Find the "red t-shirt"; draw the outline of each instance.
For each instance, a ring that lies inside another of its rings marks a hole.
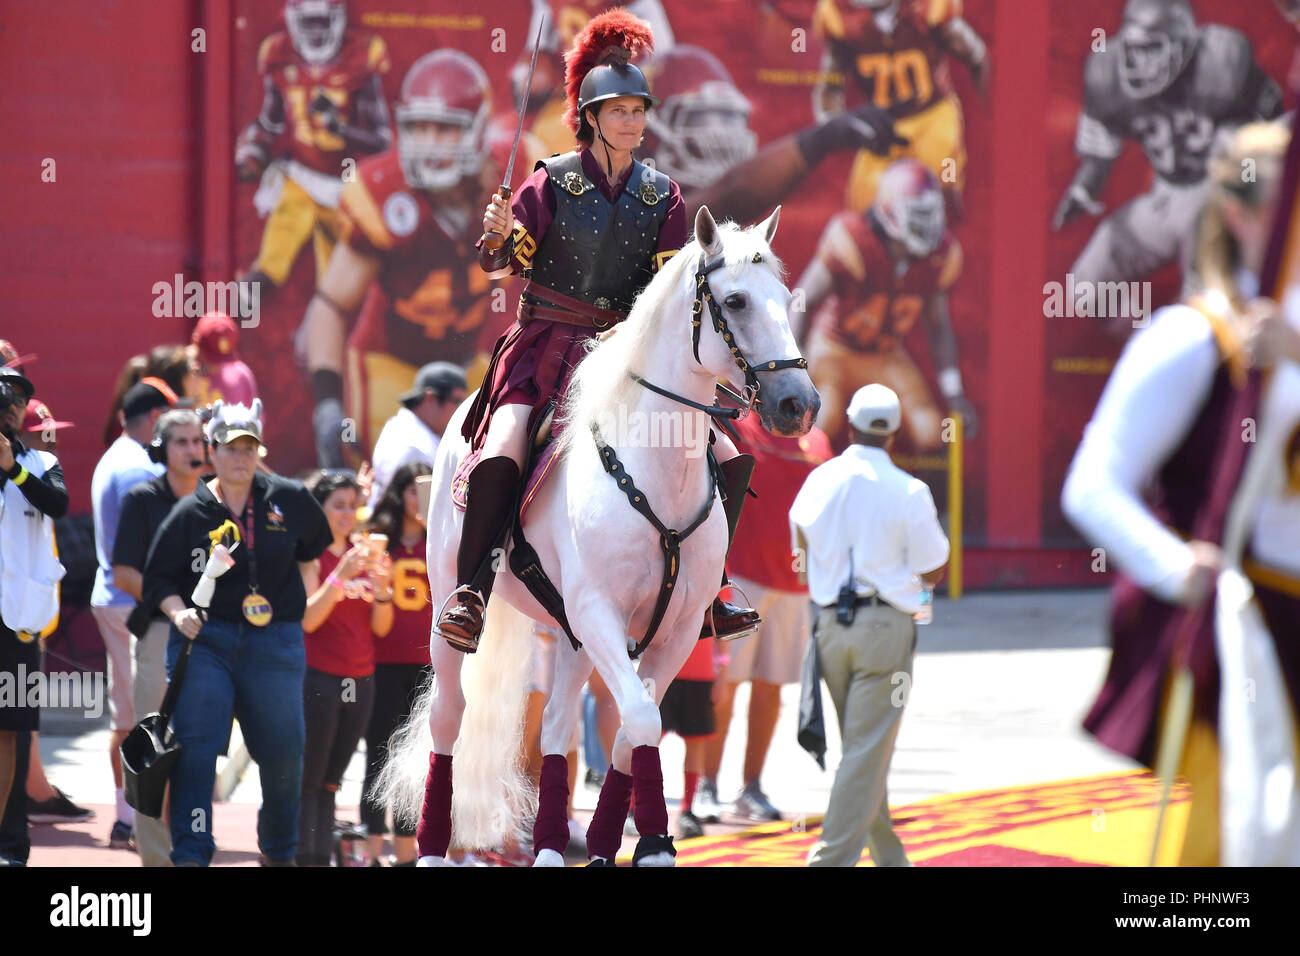
[[[430,637],[433,624],[425,557],[426,540],[422,537],[413,547],[407,548],[396,542],[389,550],[393,563],[394,621],[391,631],[384,637],[373,636],[374,660],[382,664],[409,664],[430,665]]]
[[[372,647],[371,605],[362,599],[341,598],[335,605],[331,613],[315,632],[305,634],[306,658],[307,666],[335,676],[358,678],[369,676],[374,672],[375,658]],[[340,559],[327,549],[320,557],[320,575],[322,582],[338,566]]]
[[[712,682],[715,675],[713,657],[713,649],[714,641],[710,639],[696,641],[695,647],[677,676],[681,680]]]
[[[806,593],[806,587],[800,584],[793,563],[788,515],[795,498],[807,477],[815,467],[833,457],[829,440],[825,433],[815,427],[804,437],[778,437],[763,429],[757,414],[749,414],[738,426],[740,451],[754,455],[756,463],[751,485],[758,498],[750,497],[745,504],[728,561],[728,569],[731,574],[770,588],[795,593]]]

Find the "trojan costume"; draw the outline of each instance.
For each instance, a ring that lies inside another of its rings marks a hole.
[[[489,273],[517,272],[526,279],[516,324],[497,342],[491,363],[462,433],[472,446],[455,493],[466,509],[457,560],[458,588],[440,615],[436,631],[454,646],[470,653],[476,649],[496,571],[493,556],[508,538],[522,476],[514,462],[504,455],[479,460],[494,409],[511,404],[530,405],[529,435],[558,402],[590,339],[625,319],[638,293],[687,239],[687,213],[677,185],[669,177],[634,160],[628,172],[614,182],[589,148],[543,159],[512,198],[514,229],[497,250],[479,241],[480,265]],[[628,61],[642,50],[653,49],[649,25],[617,9],[590,21],[566,56],[567,121],[582,144],[601,137],[599,110],[604,101],[627,96],[640,96],[648,109],[657,103],[642,72]],[[738,637],[754,632],[760,620],[756,612],[715,599],[701,636]],[[720,464],[730,536],[734,534],[754,463],[747,455]],[[586,110],[597,114],[593,128]]]

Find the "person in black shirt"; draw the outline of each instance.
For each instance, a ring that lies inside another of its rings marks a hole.
[[[324,511],[300,482],[258,472],[261,403],[255,399],[253,407],[218,405],[208,430],[216,476],[177,504],[160,528],[147,556],[143,585],[143,605],[160,608],[172,623],[166,657],[169,676],[173,673],[184,639],[195,640],[172,721],[182,751],[172,771],[170,814],[174,864],[207,866],[215,849],[210,825],[216,759],[230,734],[232,713],[238,719],[250,755],[258,763],[263,797],[257,830],[264,864],[292,866],[297,848],[304,738],[303,687],[305,663],[302,622],[307,597],[300,567],[317,559],[333,539]],[[232,547],[233,566],[218,580],[207,612],[194,608],[191,596],[213,547],[220,542]]]
[[[39,708],[28,706],[26,675],[40,671],[39,635],[58,615],[57,583],[64,573],[54,553],[53,520],[65,516],[69,500],[58,458],[47,452],[26,448],[18,437],[34,389],[31,382],[15,369],[0,367],[0,600],[0,682],[14,699],[0,698],[0,854],[0,865],[25,865],[31,849],[27,829],[25,784],[29,763],[31,733],[39,728]]]
[[[155,535],[177,502],[195,491],[204,462],[204,441],[200,417],[190,409],[171,409],[159,417],[154,427],[154,437],[149,447],[150,457],[166,465],[166,472],[129,490],[123,500],[111,557],[114,584],[138,602],[142,599],[143,573],[149,548]],[[140,718],[159,709],[165,693],[167,680],[164,659],[170,622],[160,609],[139,603],[126,622],[131,636],[131,683],[135,713]],[[136,814],[133,833],[143,866],[167,866],[171,851],[170,827],[165,821]]]

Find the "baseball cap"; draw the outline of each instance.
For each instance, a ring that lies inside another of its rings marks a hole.
[[[56,421],[47,404],[37,398],[33,397],[28,404],[21,431],[32,432],[54,430],[61,428],[73,427],[74,422]]]
[[[129,389],[123,398],[122,411],[125,417],[129,419],[145,414],[157,408],[167,408],[177,403],[179,397],[163,380],[152,376],[143,378]]]
[[[235,359],[238,340],[238,327],[232,318],[220,312],[209,312],[200,319],[193,330],[191,340],[198,348],[202,360],[209,364],[218,364]]]
[[[254,399],[252,408],[239,404],[218,406],[210,423],[210,442],[215,445],[227,444],[241,437],[251,437],[262,446],[261,399]]]
[[[848,408],[847,415],[849,423],[858,431],[875,435],[889,435],[897,431],[901,423],[901,405],[897,395],[892,389],[880,384],[870,384],[858,390],[853,396]]]
[[[467,380],[464,370],[451,362],[437,361],[425,365],[417,372],[413,388],[399,396],[399,401],[406,406],[422,398],[426,390],[430,389],[440,393],[448,393],[456,388],[467,389]]]
[[[0,367],[0,384],[5,384],[23,391],[29,403],[34,393],[34,387],[29,379],[15,369],[7,367]]]

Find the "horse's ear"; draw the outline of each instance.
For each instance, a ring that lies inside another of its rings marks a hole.
[[[771,245],[777,230],[781,209],[779,204],[767,219],[762,223],[760,227],[769,246]]]
[[[716,222],[708,209],[707,205],[702,205],[698,211],[695,220],[694,234],[709,259],[722,254],[722,242]]]

